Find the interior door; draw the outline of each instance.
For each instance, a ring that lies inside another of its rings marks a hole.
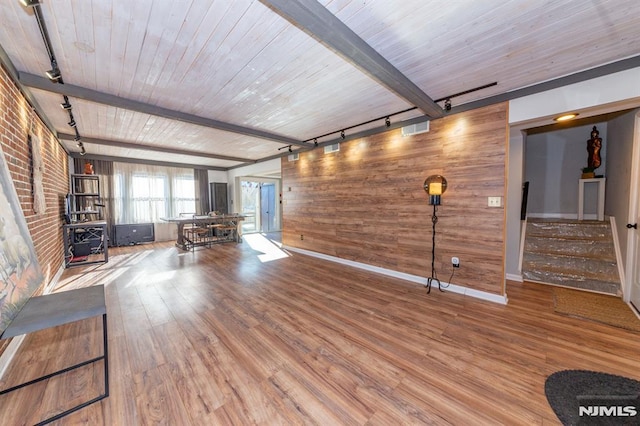
[[[276,217],[275,215],[276,211],[275,204],[275,184],[269,183],[265,183],[261,185],[261,218],[262,232],[270,232],[276,229],[275,222]]]
[[[634,144],[632,158],[632,180],[630,202],[630,213],[629,217],[633,219],[627,224],[629,244],[627,246],[627,279],[630,279],[630,301],[639,313],[640,311],[640,229],[640,198],[639,194],[640,190],[640,113],[636,114]]]

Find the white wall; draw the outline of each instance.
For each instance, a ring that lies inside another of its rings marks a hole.
[[[521,272],[519,268],[520,236],[521,229],[520,212],[522,193],[522,179],[524,159],[524,136],[522,132],[517,131],[511,132],[508,151],[507,189],[506,206],[506,242],[505,269],[508,279],[522,281]]]
[[[607,122],[602,122],[576,127],[556,130],[526,136],[525,147],[525,169],[524,180],[529,182],[528,215],[535,217],[548,217],[577,218],[578,204],[578,182],[582,173],[581,169],[587,166],[588,159],[587,144],[593,126],[596,126],[602,139],[601,155],[602,165],[595,171],[597,175],[606,175],[607,153],[608,140],[607,135]],[[597,212],[597,184],[586,184],[585,189],[584,214],[594,216]]]
[[[626,225],[629,219],[629,196],[631,185],[631,173],[635,120],[637,110],[627,113],[610,121],[608,126],[607,137],[610,141],[608,153],[608,160],[611,165],[607,177],[605,215],[616,217],[616,223],[623,263],[626,263],[628,232]]]
[[[215,183],[213,182],[223,183],[227,183],[228,181],[228,172],[224,171],[220,171],[210,170],[208,172],[208,177],[209,183]]]

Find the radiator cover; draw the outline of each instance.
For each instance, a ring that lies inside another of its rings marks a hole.
[[[154,223],[145,223],[143,224],[122,224],[114,226],[114,237],[115,245],[118,246],[130,245],[155,241]]]

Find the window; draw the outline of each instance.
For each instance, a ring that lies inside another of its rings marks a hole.
[[[194,173],[192,169],[155,166],[114,162],[114,196],[115,224],[161,222],[160,218],[177,216],[180,212],[196,212]]]

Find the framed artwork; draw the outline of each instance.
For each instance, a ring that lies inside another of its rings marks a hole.
[[[17,194],[1,146],[0,149],[0,333],[1,335],[24,305],[42,283],[43,278],[33,244]]]

